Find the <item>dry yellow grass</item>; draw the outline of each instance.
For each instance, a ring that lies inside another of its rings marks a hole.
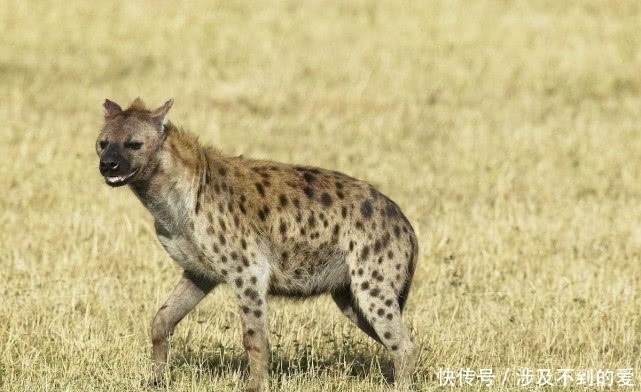
[[[422,349],[417,378],[419,391],[438,390],[438,368],[492,368],[498,379],[510,368],[507,386],[452,388],[456,390],[532,390],[515,386],[518,368],[634,369],[634,389],[640,388],[641,180],[641,10],[638,2],[555,1],[315,2],[139,2],[24,2],[9,0],[0,7],[0,228],[0,389],[8,391],[138,391],[149,367],[149,323],[180,274],[155,240],[150,217],[128,189],[110,189],[100,180],[93,145],[101,119],[101,102],[106,96],[124,102],[141,95],[155,106],[174,96],[171,118],[228,153],[329,167],[371,181],[403,207],[419,234],[420,260],[405,317]],[[327,297],[297,303],[274,299],[269,310],[273,350],[272,388],[281,391],[379,391],[390,366],[383,351],[348,323]],[[171,391],[234,390],[243,376],[244,362],[235,305],[224,288],[215,292],[181,323],[173,340]],[[584,390],[575,385],[551,390]]]

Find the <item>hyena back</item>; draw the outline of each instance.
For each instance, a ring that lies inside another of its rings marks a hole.
[[[101,173],[109,185],[118,186],[127,184],[153,216],[158,239],[167,252],[184,270],[183,276],[167,301],[158,311],[152,325],[154,380],[161,381],[168,358],[168,340],[178,322],[190,311],[218,284],[227,283],[232,287],[239,309],[243,330],[243,345],[248,355],[250,371],[247,390],[259,390],[266,386],[268,370],[267,294],[301,297],[329,293],[343,313],[363,331],[388,349],[394,363],[396,382],[408,384],[416,362],[416,349],[401,321],[401,312],[406,301],[417,258],[418,246],[413,228],[395,203],[368,184],[338,172],[316,168],[225,156],[213,149],[202,147],[193,136],[164,120],[174,101],[168,101],[158,109],[148,110],[138,98],[125,110],[109,99],[104,102],[105,122],[96,144]]]

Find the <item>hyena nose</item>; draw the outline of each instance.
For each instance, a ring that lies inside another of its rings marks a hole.
[[[119,163],[116,159],[109,157],[108,158],[101,160],[99,166],[101,173],[113,172],[117,170],[120,165],[119,164]]]

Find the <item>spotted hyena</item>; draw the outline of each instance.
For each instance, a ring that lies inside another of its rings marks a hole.
[[[223,283],[230,285],[238,304],[243,330],[243,344],[249,359],[248,390],[261,390],[267,383],[269,348],[267,329],[267,295],[305,297],[329,293],[343,313],[363,331],[388,349],[393,360],[397,382],[408,384],[416,362],[416,349],[401,321],[401,312],[406,301],[417,258],[417,240],[411,225],[394,202],[367,183],[338,172],[312,167],[226,156],[214,149],[201,146],[195,137],[164,120],[173,100],[154,110],[148,110],[139,98],[125,110],[110,100],[104,102],[104,125],[96,143],[100,172],[109,186],[127,185],[152,214],[158,239],[167,252],[185,271],[167,302],[158,310],[152,325],[154,380],[162,380],[168,357],[168,340],[178,322],[188,313],[216,286]]]

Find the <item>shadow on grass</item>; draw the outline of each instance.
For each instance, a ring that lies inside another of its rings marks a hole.
[[[346,377],[358,380],[367,380],[391,383],[393,378],[391,364],[386,358],[383,350],[355,341],[351,341],[332,350],[315,348],[310,345],[299,345],[292,354],[291,349],[286,353],[278,347],[272,347],[272,354],[270,362],[270,376],[273,381],[288,378],[303,376],[307,378],[316,377]],[[189,349],[173,352],[170,367],[174,371],[189,368],[191,372],[195,372],[197,377],[211,377],[218,378],[231,377],[240,372],[242,377],[246,377],[249,365],[247,357],[239,348],[231,348],[218,345],[211,350],[206,349],[195,351]],[[379,359],[384,359],[381,366]]]

